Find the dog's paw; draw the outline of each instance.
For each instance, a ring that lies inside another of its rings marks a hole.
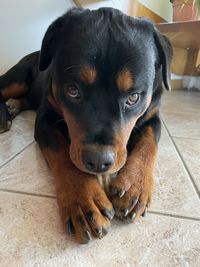
[[[63,222],[69,235],[74,235],[77,241],[82,244],[87,243],[91,240],[93,236],[100,238],[107,234],[108,230],[110,226],[110,221],[114,216],[114,211],[113,207],[111,203],[108,199],[106,195],[97,182],[94,178],[87,183],[78,185],[75,185],[75,189],[65,188],[68,190],[63,191],[58,194],[58,202],[60,209]]]
[[[21,105],[19,100],[15,99],[9,99],[6,103],[7,108],[9,113],[10,118],[12,119],[16,117],[19,113],[21,109]]]
[[[12,122],[10,117],[9,112],[7,108],[6,104],[3,98],[0,95],[0,133],[2,133],[9,130],[11,128]]]
[[[130,173],[126,170],[119,173],[118,177],[114,180],[112,182],[110,186],[110,193],[111,201],[115,210],[116,216],[125,221],[129,222],[133,222],[137,218],[141,216],[145,216],[146,213],[151,201],[152,190],[153,184],[153,180],[151,175],[145,175],[142,179],[138,179],[138,177],[134,177],[133,173]]]

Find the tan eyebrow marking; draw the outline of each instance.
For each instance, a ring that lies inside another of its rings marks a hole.
[[[96,69],[95,71],[94,67],[88,65],[84,65],[81,69],[80,74],[80,78],[83,82],[87,84],[91,84],[95,82],[97,74]]]
[[[116,80],[118,88],[121,91],[128,91],[133,85],[133,78],[130,70],[126,67],[124,67],[119,73],[117,77],[117,80]]]

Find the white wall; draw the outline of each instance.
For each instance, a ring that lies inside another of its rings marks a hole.
[[[129,13],[130,9],[130,1],[133,1],[131,0],[78,0],[79,3],[85,8],[93,9],[97,9],[101,7],[111,7],[116,8],[126,13]]]
[[[157,14],[163,18],[167,21],[172,21],[172,5],[169,0],[139,0],[139,2],[140,2],[147,7],[152,10]]]
[[[103,6],[110,7],[118,8],[119,9],[126,13],[129,13],[131,5],[132,6],[133,2],[138,2],[135,0],[78,0],[79,3],[83,6],[87,8],[96,9]],[[172,5],[169,0],[138,0],[138,1],[166,20],[167,21],[171,21],[172,19]]]
[[[29,53],[36,50],[40,49],[42,39],[45,32],[50,23],[55,19],[62,14],[68,9],[74,6],[73,1],[71,0],[0,0],[0,74],[2,74],[24,56]]]

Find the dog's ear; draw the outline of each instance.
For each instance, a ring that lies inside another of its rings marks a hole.
[[[58,42],[61,34],[65,27],[65,26],[69,24],[72,17],[76,17],[80,14],[84,12],[84,8],[73,8],[68,11],[62,16],[57,19],[51,24],[47,30],[43,39],[40,54],[39,70],[42,71],[48,68],[55,54]]]
[[[55,53],[57,44],[59,37],[60,32],[62,27],[64,23],[64,21],[63,17],[60,17],[52,23],[47,30],[43,39],[41,48],[40,55],[39,70],[42,71],[46,69],[47,69],[51,62]]]
[[[163,82],[166,89],[169,90],[171,89],[170,83],[171,77],[171,73],[170,68],[172,59],[173,51],[172,46],[168,38],[161,34],[160,33],[156,28],[154,32],[154,37],[156,45],[158,52],[160,64],[162,65],[162,70]]]

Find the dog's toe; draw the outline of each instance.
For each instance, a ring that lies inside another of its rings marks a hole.
[[[10,116],[11,119],[12,117],[12,119],[17,116],[17,115],[20,111],[21,107],[19,100],[15,99],[9,99],[6,103],[7,108]]]
[[[9,112],[7,108],[6,104],[3,98],[1,96],[0,98],[0,133],[2,133],[9,130],[11,128],[12,122],[10,117]]]

